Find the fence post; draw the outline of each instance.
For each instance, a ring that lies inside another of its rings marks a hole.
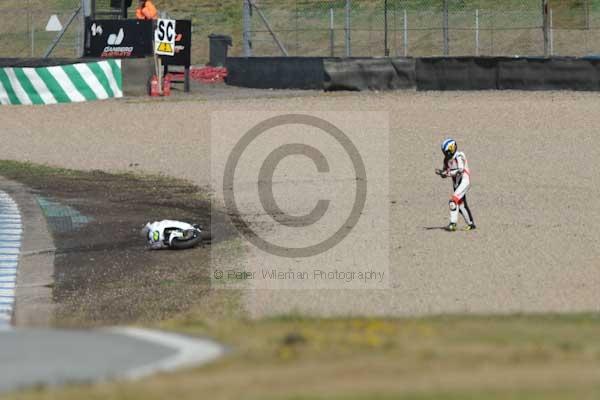
[[[245,57],[252,57],[251,31],[251,6],[249,0],[244,0],[243,3],[243,51]]]
[[[334,47],[335,41],[334,20],[334,12],[333,8],[330,8],[330,56],[333,57],[335,56],[335,52]]]
[[[448,5],[448,0],[444,0],[443,7],[444,7],[443,12],[443,47],[444,45],[443,52],[444,56],[448,56],[449,54],[449,23],[448,19],[449,17],[448,12],[449,14]]]
[[[92,11],[92,7],[91,0],[81,0],[82,14],[81,16],[80,31],[81,36],[79,42],[80,47],[79,50],[79,56],[82,57],[85,51],[86,31],[86,21],[91,15]]]
[[[127,13],[128,8],[126,2],[126,0],[121,0],[121,5],[120,9],[121,13],[121,18],[126,19],[127,19],[128,15],[127,16],[128,12]]]
[[[404,56],[407,57],[408,55],[408,18],[407,11],[408,10],[404,9],[404,13],[403,32],[403,38]]]
[[[35,53],[35,20],[32,12],[30,16],[31,20],[31,57],[34,57]]]
[[[479,34],[480,36],[479,27],[479,11],[477,8],[475,11],[475,50],[476,56],[480,56],[480,43]]]
[[[544,56],[548,57],[549,53],[549,49],[548,20],[548,0],[541,0],[542,10],[543,23],[542,28],[543,32]]]
[[[549,28],[550,32],[549,36],[550,56],[554,56],[554,38],[553,19],[553,11],[550,7],[549,12]]]
[[[589,30],[590,28],[590,17],[589,0],[585,0],[584,3],[585,21],[585,29]]]
[[[390,52],[388,42],[388,0],[384,0],[384,26],[385,24],[384,31],[385,29],[384,36],[384,52],[386,57],[390,56]]]
[[[351,48],[351,19],[350,15],[351,11],[351,0],[346,0],[345,15],[345,35],[346,55],[347,57],[351,57],[352,53]]]

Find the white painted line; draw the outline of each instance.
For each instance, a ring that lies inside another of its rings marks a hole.
[[[4,234],[11,235],[18,235],[22,233],[22,229],[4,229],[0,228],[0,235],[6,235]]]
[[[125,378],[138,379],[159,372],[166,372],[173,371],[180,368],[196,366],[211,362],[225,354],[225,349],[217,343],[207,339],[193,338],[177,334],[134,328],[110,328],[108,331],[164,346],[171,348],[175,351],[175,354],[164,359],[131,370],[125,374]]]
[[[22,229],[22,224],[20,223],[2,223],[0,226],[4,229]]]
[[[8,275],[4,275],[0,274],[0,285],[4,284],[6,285],[11,284],[14,286],[16,282],[16,275],[14,274]]]
[[[0,249],[17,249],[21,247],[21,243],[17,242],[0,242]]]
[[[0,254],[4,255],[8,255],[12,254],[17,255],[19,254],[20,250],[19,248],[11,248],[0,246]]]
[[[9,289],[1,288],[0,289],[0,295],[3,296],[13,296],[15,295],[15,291],[14,287]]]
[[[15,281],[13,280],[14,281],[4,282],[0,281],[0,290],[8,290],[12,289],[14,290],[15,287]],[[13,293],[15,292],[13,290]]]
[[[5,261],[18,261],[18,256],[16,255],[0,255],[0,260]]]

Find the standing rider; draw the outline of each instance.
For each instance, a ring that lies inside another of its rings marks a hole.
[[[454,139],[448,138],[441,144],[441,149],[444,154],[444,162],[443,169],[435,171],[442,178],[452,177],[454,192],[449,202],[450,214],[450,222],[446,229],[449,231],[456,231],[459,211],[467,224],[464,230],[472,230],[476,228],[473,218],[467,203],[466,194],[470,187],[470,171],[465,153],[457,151],[457,144]]]

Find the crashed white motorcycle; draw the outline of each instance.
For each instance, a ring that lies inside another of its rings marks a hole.
[[[142,235],[146,238],[148,245],[151,249],[175,249],[179,250],[192,248],[198,245],[203,245],[205,241],[210,241],[210,233],[202,230],[199,225],[192,225],[185,222],[169,220],[150,222],[142,229]]]

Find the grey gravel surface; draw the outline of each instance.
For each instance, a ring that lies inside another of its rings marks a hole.
[[[210,112],[215,111],[277,112],[318,111],[342,111],[350,116],[357,111],[388,111],[390,126],[389,168],[389,257],[371,260],[375,264],[389,264],[392,277],[390,290],[248,290],[246,298],[247,312],[257,316],[296,311],[320,315],[358,314],[379,315],[416,315],[455,312],[485,313],[598,311],[599,307],[600,277],[599,253],[600,193],[599,177],[595,163],[600,154],[596,131],[600,128],[600,97],[593,93],[555,92],[417,92],[327,94],[312,92],[282,97],[255,92],[250,96],[233,91],[231,96],[179,98],[174,101],[151,101],[131,99],[84,104],[37,107],[0,107],[0,158],[32,161],[73,168],[162,173],[190,180],[201,185],[218,185],[210,179],[211,158],[227,158],[219,149],[210,147]],[[451,234],[435,228],[447,224],[449,181],[441,181],[432,171],[441,164],[440,141],[447,135],[454,136],[470,161],[473,185],[469,199],[479,230]],[[304,195],[280,193],[283,202],[301,210],[313,207],[315,196],[308,188]],[[353,262],[352,252],[330,261],[341,268]],[[259,263],[261,254],[249,245],[248,261]],[[274,223],[270,232],[276,237],[279,227]],[[260,214],[261,204],[248,205]],[[377,138],[365,137],[363,146]],[[375,207],[366,212],[384,212]],[[355,250],[364,252],[364,243]]]

